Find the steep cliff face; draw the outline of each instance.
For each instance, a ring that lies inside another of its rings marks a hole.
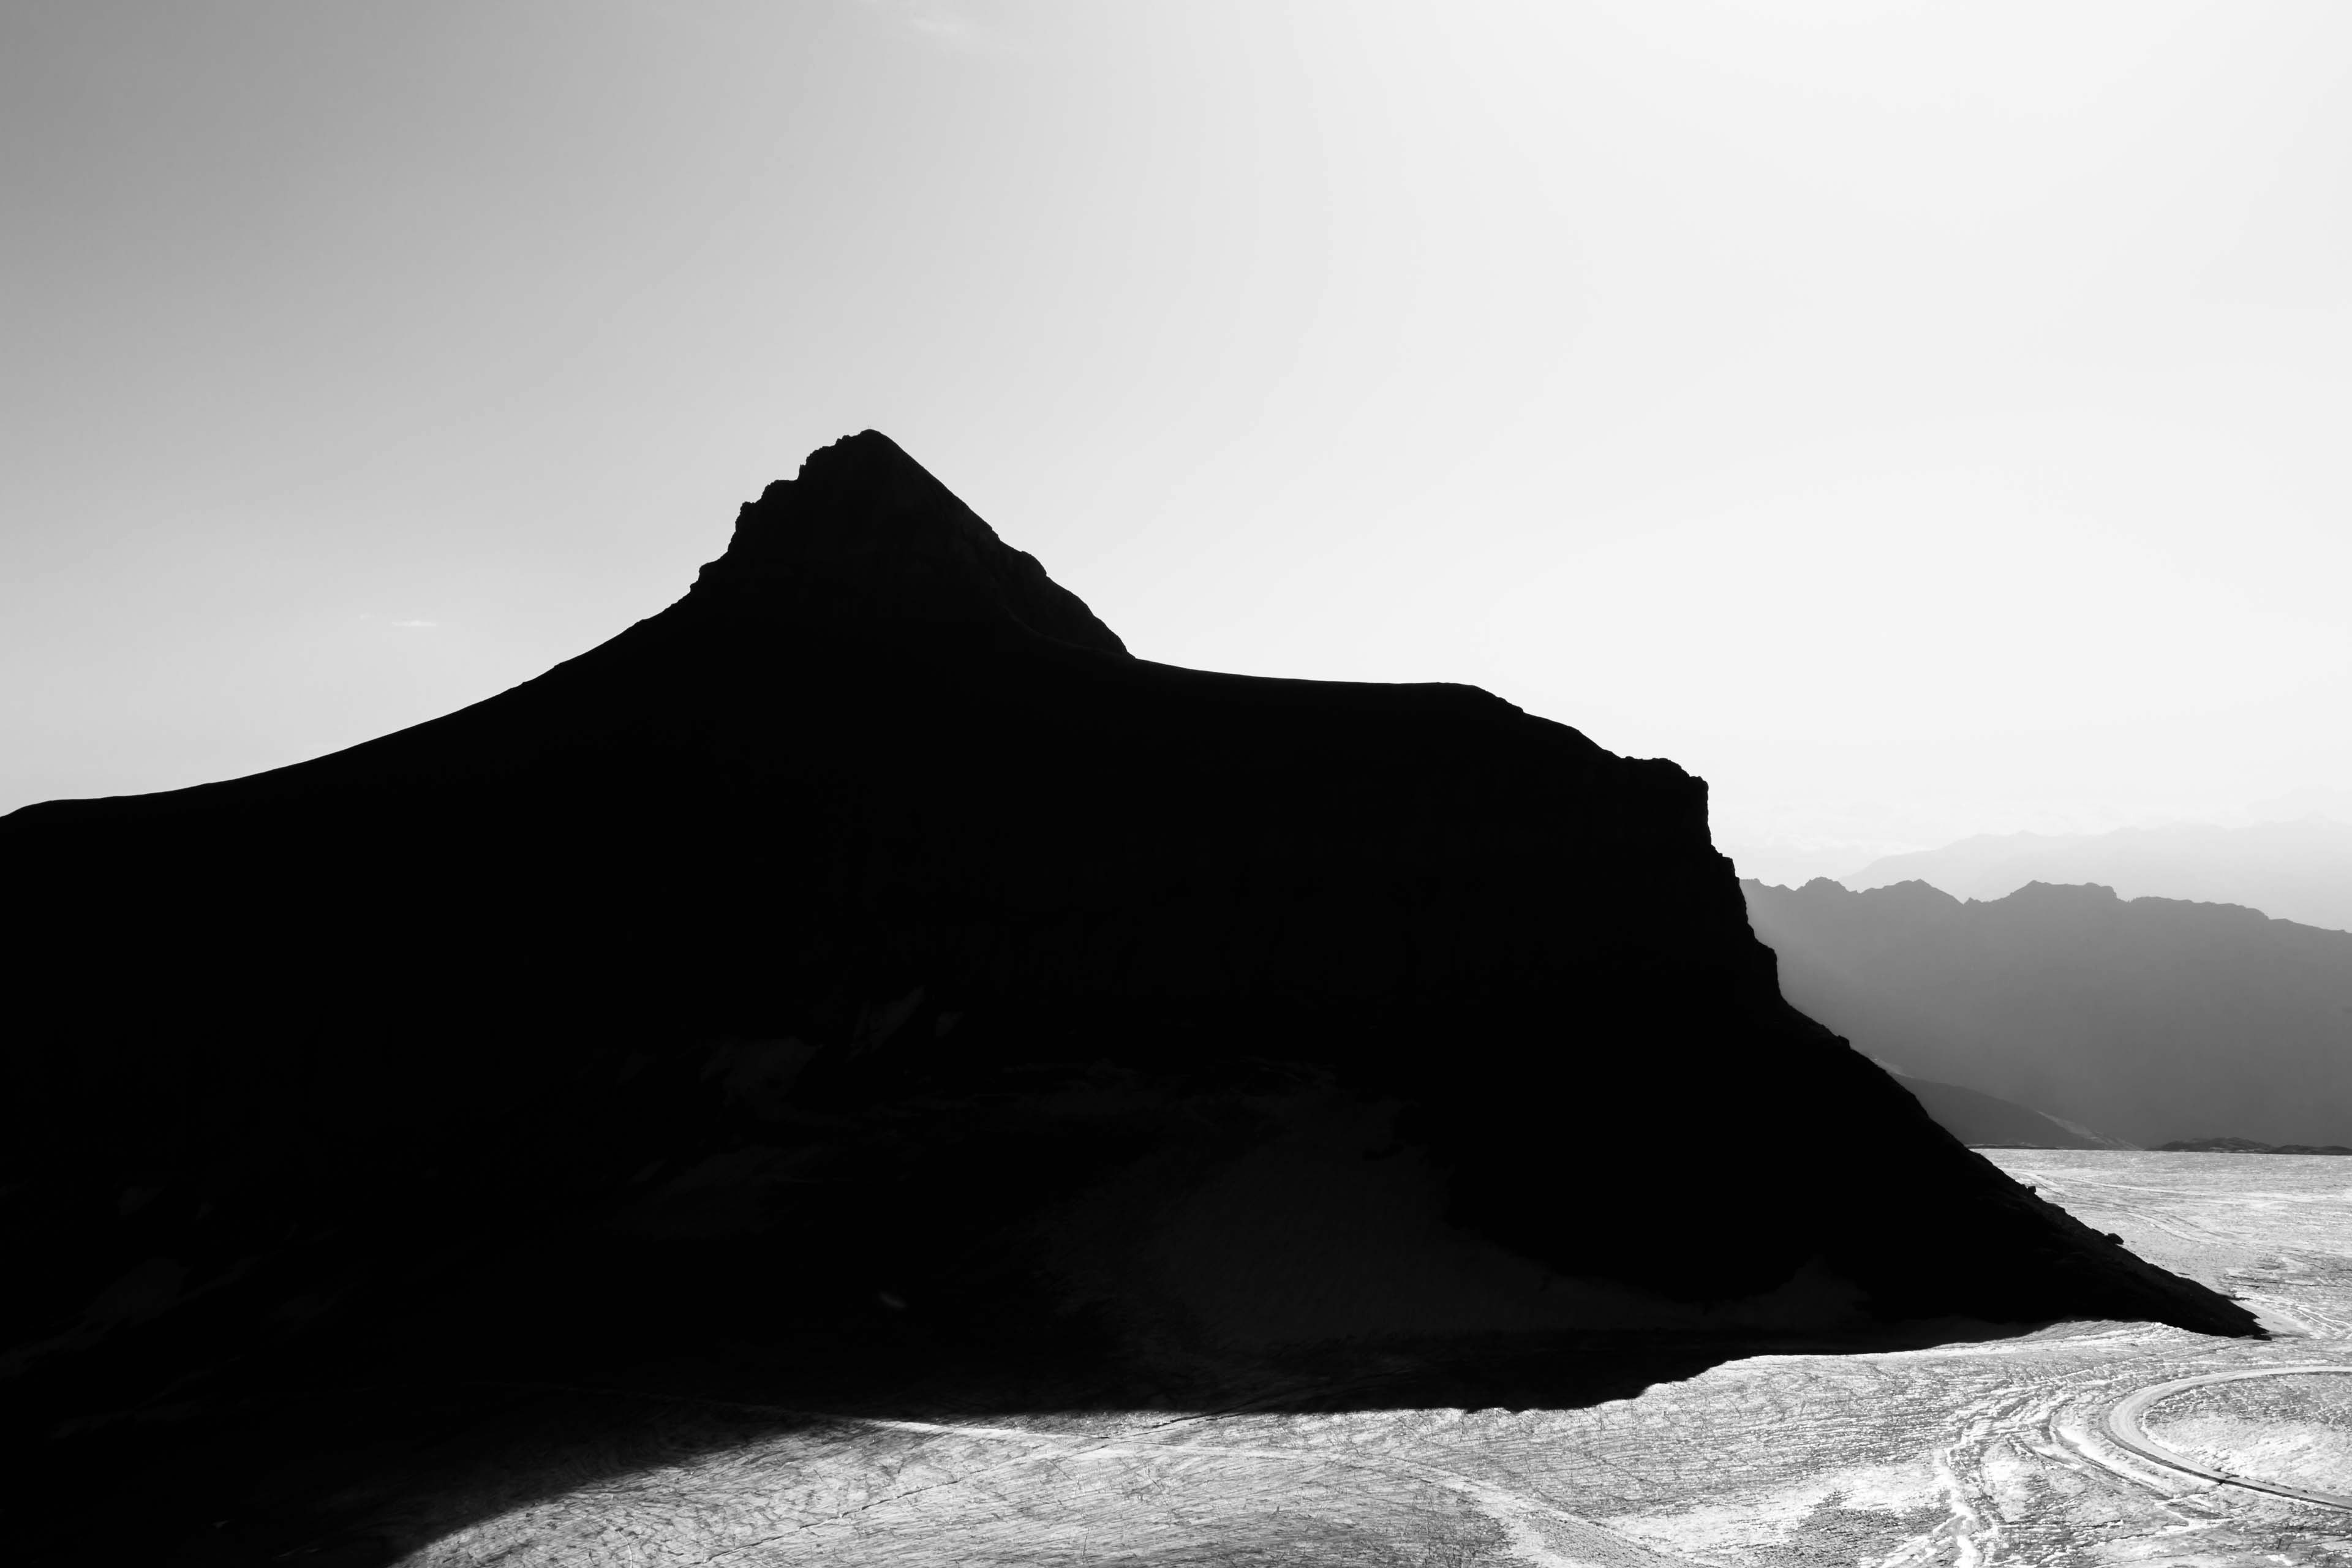
[[[57,1387],[53,1415],[236,1362],[273,1313],[323,1342],[420,1260],[476,1245],[542,1259],[467,1289],[459,1319],[403,1307],[368,1342],[550,1346],[684,1332],[678,1300],[738,1337],[920,1305],[935,1332],[969,1345],[1081,1320],[1102,1344],[1203,1348],[1580,1328],[1829,1327],[1894,1319],[2151,1317],[2212,1332],[2252,1327],[2231,1303],[2143,1265],[2032,1197],[1938,1131],[1886,1076],[1783,1003],[1729,865],[1708,846],[1704,785],[1668,762],[1626,760],[1477,689],[1244,679],[1146,662],[883,437],[844,440],[745,510],[730,549],[678,605],[528,684],[447,718],[297,767],[162,795],[38,805],[0,822],[13,886],[8,985],[20,1020],[6,1098],[17,1233],[43,1268],[15,1324],[21,1370]],[[511,1243],[519,1226],[559,1223],[580,1242],[562,1266]],[[527,1299],[543,1317],[501,1340],[479,1315]]]

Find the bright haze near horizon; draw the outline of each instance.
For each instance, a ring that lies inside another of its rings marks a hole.
[[[842,433],[885,429],[1151,659],[1256,674],[1477,683],[1624,753],[1670,756],[1711,781],[1716,837],[1748,868],[1787,880],[1969,835],[2215,818],[2290,792],[2352,785],[2352,8],[2334,4],[1607,0],[1607,4],[619,4],[17,3],[0,20],[5,417],[0,433],[0,804],[170,788],[292,763],[446,712],[530,677],[665,606],[726,543],[736,506]]]

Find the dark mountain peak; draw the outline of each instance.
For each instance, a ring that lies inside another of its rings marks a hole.
[[[0,818],[0,990],[8,999],[0,1184],[12,1283],[0,1344],[31,1348],[0,1407],[0,1447],[64,1532],[102,1511],[163,1521],[215,1561],[266,1560],[212,1535],[224,1504],[299,1458],[316,1491],[439,1521],[556,1481],[538,1415],[509,1425],[517,1387],[875,1411],[1207,1408],[1265,1398],[1514,1403],[1591,1398],[1769,1345],[1908,1342],[1938,1323],[2152,1317],[2201,1332],[2253,1332],[2243,1308],[2130,1256],[1961,1148],[1895,1083],[1786,1002],[1706,826],[1705,786],[1669,762],[1628,760],[1470,688],[1269,679],[1144,662],[895,445],[869,432],[826,448],[743,511],[732,543],[684,601],[536,679],[448,717],[251,780]],[[484,1455],[462,1479],[330,1481],[310,1462],[326,1388],[368,1453]],[[618,1465],[645,1451],[633,1415],[576,1436]],[[2218,1095],[2185,1131],[2272,1130]],[[256,1502],[310,1542],[346,1515]]]
[[[1124,644],[1075,595],[1053,582],[1036,558],[1006,544],[984,521],[889,437],[868,429],[811,453],[795,479],[771,483],[759,500],[743,505],[727,552],[704,569],[695,587],[700,603],[755,603],[761,610],[806,619],[1011,626],[1070,646],[1124,656]]]

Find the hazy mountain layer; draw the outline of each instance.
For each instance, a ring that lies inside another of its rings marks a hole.
[[[1783,993],[1810,1014],[1905,1070],[2011,1100],[2146,1147],[2187,1138],[2244,1137],[2268,1142],[2317,1144],[2352,1141],[2352,934],[2273,920],[2242,907],[2154,899],[2121,900],[2108,888],[2032,885],[1994,902],[1964,902],[1920,881],[1855,893],[1822,878],[1795,889],[1743,882],[1754,931],[1780,955]]]
[[[2032,1108],[1958,1085],[1916,1078],[1898,1070],[1893,1075],[1919,1102],[1936,1122],[1967,1144],[1982,1147],[2047,1149],[2116,1149],[2129,1146],[2079,1125],[2069,1125]]]
[[[2147,897],[2244,905],[2275,918],[2338,930],[2352,930],[2352,822],[2315,816],[2238,826],[2185,825],[2081,836],[2009,835],[1971,837],[1940,848],[1882,858],[1840,881],[1860,891],[1917,879],[1962,899],[1998,900],[2032,882],[2104,885],[2127,900]]]

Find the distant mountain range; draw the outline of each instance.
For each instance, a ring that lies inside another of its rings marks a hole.
[[[1964,901],[1918,880],[1857,892],[1820,878],[1797,889],[1743,881],[1752,928],[1780,956],[1782,990],[1792,1003],[1906,1075],[1958,1085],[2139,1145],[2226,1138],[2313,1145],[2352,1142],[2352,934],[2273,919],[2242,906],[2148,898],[2124,900],[2107,887],[2033,883],[1992,901]]]
[[[2126,899],[2157,898],[2243,905],[2277,919],[2352,931],[2352,822],[2314,816],[2235,826],[2180,825],[2078,836],[2012,835],[1975,837],[1936,849],[1883,857],[1840,881],[1858,892],[1916,879],[1960,899],[1999,900],[2031,882],[2103,885]]]

